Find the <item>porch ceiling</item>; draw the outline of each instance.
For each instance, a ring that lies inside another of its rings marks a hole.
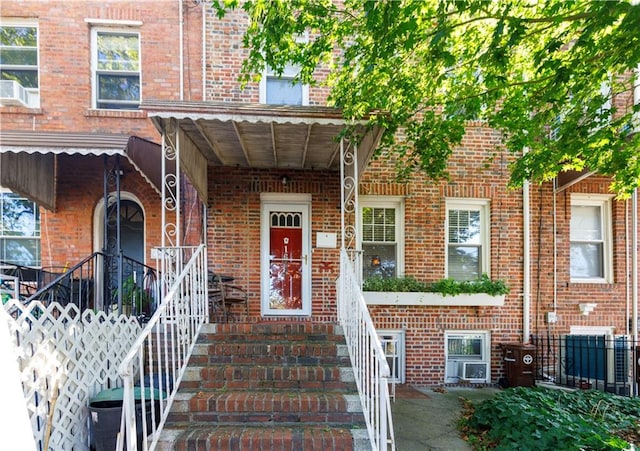
[[[161,164],[161,147],[157,144],[135,136],[111,134],[45,132],[4,131],[0,131],[0,185],[10,189],[36,202],[47,209],[55,210],[55,188],[56,156],[60,154],[106,156],[121,155],[127,159],[131,164],[159,194],[162,185]]]
[[[274,168],[340,171],[340,143],[338,137],[343,130],[350,125],[354,126],[357,134],[362,138],[358,145],[358,166],[361,170],[366,166],[382,134],[382,129],[368,127],[365,120],[351,124],[344,120],[340,110],[326,107],[290,106],[219,102],[176,102],[146,101],[141,105],[160,131],[164,132],[174,124],[182,134],[194,144],[210,165],[266,169]]]

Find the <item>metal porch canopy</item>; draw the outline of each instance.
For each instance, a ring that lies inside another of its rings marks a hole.
[[[183,147],[196,147],[208,165],[266,169],[276,168],[285,169],[329,170],[340,171],[340,134],[348,127],[353,127],[358,138],[358,168],[365,168],[379,142],[383,130],[377,127],[369,127],[365,120],[350,122],[344,119],[340,109],[315,106],[299,106],[220,102],[142,101],[141,109],[145,110],[161,133],[166,134],[174,130],[178,134]],[[201,195],[206,195],[206,173],[203,180],[194,174],[194,170],[184,167],[185,173],[202,186],[196,186]]]
[[[117,155],[124,156],[151,186],[160,194],[162,179],[160,159],[162,158],[160,145],[138,137],[118,134],[70,133],[56,132],[4,131],[0,132],[0,185],[10,189],[36,202],[43,207],[54,211],[56,204],[55,199],[56,185],[56,156],[61,154],[76,155],[112,156]]]

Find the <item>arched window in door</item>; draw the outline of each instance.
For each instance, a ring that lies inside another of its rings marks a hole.
[[[124,256],[142,263],[144,263],[144,213],[140,205],[136,201],[124,199],[120,203],[120,234],[121,248]],[[117,246],[117,206],[115,203],[109,206],[107,226],[107,243],[106,250],[108,255],[117,255],[118,251]]]

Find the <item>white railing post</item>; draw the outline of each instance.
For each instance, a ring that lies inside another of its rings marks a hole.
[[[360,284],[346,250],[342,248],[341,255],[341,268],[337,291],[338,295],[338,318],[343,329],[352,364],[372,448],[373,451],[395,450],[395,443],[388,385],[390,376],[390,369],[379,338],[375,330],[360,288]]]
[[[173,283],[166,291],[166,295],[119,367],[119,374],[122,378],[124,387],[121,429],[118,439],[117,450],[123,449],[125,436],[127,451],[134,451],[138,449],[137,428],[141,428],[142,450],[154,450],[157,444],[202,325],[207,321],[207,286],[205,245],[196,248],[189,247],[162,249],[162,255],[172,260],[162,267],[180,269],[180,273],[175,273],[169,278]],[[136,415],[136,401],[140,402],[141,415]],[[152,424],[147,424],[148,415]]]

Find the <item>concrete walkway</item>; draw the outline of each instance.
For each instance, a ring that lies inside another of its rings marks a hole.
[[[463,404],[461,399],[467,399],[474,403],[478,403],[493,396],[499,390],[494,388],[485,388],[448,387],[438,392],[428,388],[414,388],[406,386],[397,386],[396,399],[392,405],[396,445],[397,451],[468,451],[472,450],[471,446],[462,439],[457,428],[457,423],[462,413]]]

